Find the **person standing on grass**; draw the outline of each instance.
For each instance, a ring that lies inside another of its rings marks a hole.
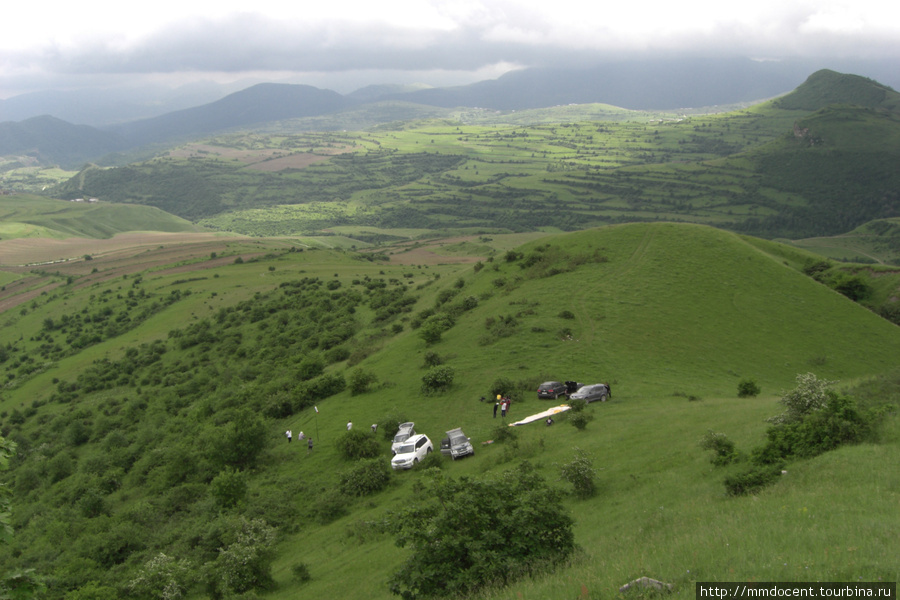
[[[313,440],[311,436],[308,440],[308,455],[313,449]]]
[[[287,438],[288,443],[290,443],[292,440],[292,432],[291,430],[287,430],[285,434]]]

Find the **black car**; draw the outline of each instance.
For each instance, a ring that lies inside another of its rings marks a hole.
[[[568,392],[567,387],[564,383],[556,381],[551,381],[542,383],[537,390],[538,399],[556,399],[560,396],[566,396]]]

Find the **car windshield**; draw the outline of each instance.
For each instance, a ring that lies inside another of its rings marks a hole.
[[[397,434],[394,438],[394,442],[397,443],[402,442],[406,440],[410,437],[409,434],[403,433],[399,434]]]
[[[455,435],[450,437],[450,441],[451,445],[458,445],[463,444],[467,441],[468,441],[466,437],[463,435]]]
[[[406,444],[401,446],[400,446],[397,453],[398,455],[400,454],[413,453],[415,452],[415,448],[414,444]]]

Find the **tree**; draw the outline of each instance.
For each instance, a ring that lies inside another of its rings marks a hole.
[[[171,557],[161,552],[144,564],[134,579],[129,583],[128,588],[131,594],[140,599],[153,600],[161,599],[174,600],[184,597],[194,574],[188,561],[183,560],[177,561]]]
[[[505,584],[515,579],[564,560],[574,551],[573,521],[562,505],[559,492],[550,488],[529,463],[523,462],[519,466],[496,477],[477,480],[465,478],[454,480],[436,469],[426,471],[426,486],[421,503],[389,519],[398,545],[411,548],[412,554],[389,581],[391,592],[405,599],[427,598],[469,595],[488,584]]]
[[[806,416],[825,407],[828,399],[827,387],[835,382],[824,380],[819,380],[814,373],[798,374],[796,378],[797,387],[789,391],[784,391],[780,403],[787,409],[782,414],[769,419],[769,421],[777,424],[799,422]]]
[[[207,564],[207,582],[211,596],[220,598],[243,593],[253,589],[269,589],[272,584],[271,566],[275,556],[274,547],[276,531],[261,519],[248,520],[241,517],[234,541],[220,549],[216,560]]]

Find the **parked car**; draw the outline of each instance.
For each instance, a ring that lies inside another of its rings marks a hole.
[[[460,428],[457,428],[446,432],[447,436],[441,442],[440,452],[444,455],[449,455],[454,460],[460,457],[470,455],[474,455],[474,449],[468,437],[464,434]]]
[[[396,454],[400,445],[407,441],[411,436],[415,435],[414,422],[404,422],[399,425],[399,428],[393,439],[391,448],[392,454]]]
[[[587,403],[598,401],[606,401],[611,395],[610,387],[606,384],[599,383],[599,384],[584,385],[577,391],[569,396],[570,400],[582,399]]]
[[[549,381],[541,384],[537,391],[538,399],[544,399],[548,398],[553,399],[557,399],[560,395],[565,396],[567,393],[567,388],[565,384],[557,381]]]
[[[418,434],[411,437],[401,444],[391,461],[392,469],[409,469],[417,464],[433,451],[433,445],[430,439],[424,434]]]

